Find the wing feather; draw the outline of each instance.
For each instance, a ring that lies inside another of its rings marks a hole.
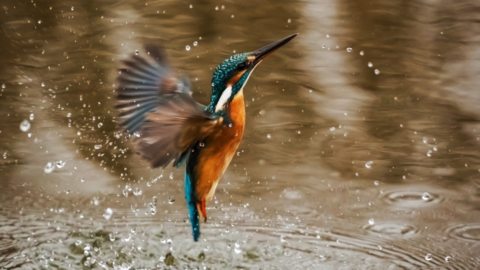
[[[194,101],[191,95],[190,81],[185,77],[178,78],[169,68],[165,52],[147,44],[144,49],[148,52],[145,56],[134,55],[123,62],[126,67],[121,69],[118,79],[119,85],[117,89],[117,102],[116,107],[121,125],[125,131],[132,135],[137,152],[154,167],[165,166],[174,161],[175,167],[187,156],[193,145],[218,129],[222,124],[222,118],[216,118],[206,111],[204,106]]]
[[[152,167],[166,166],[172,161],[176,164],[180,163],[185,156],[185,152],[189,151],[193,144],[202,140],[207,136],[217,131],[221,126],[221,119],[215,119],[207,112],[201,109],[195,101],[188,94],[182,93],[176,93],[162,99],[159,106],[152,112],[148,113],[145,121],[138,133],[134,138],[134,142],[143,159],[149,161]]]

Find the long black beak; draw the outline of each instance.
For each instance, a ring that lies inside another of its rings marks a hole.
[[[295,34],[294,34],[274,42],[267,45],[253,52],[252,51],[252,56],[254,56],[255,57],[253,66],[255,66],[260,63],[263,59],[278,49],[287,43],[299,34],[297,33]]]

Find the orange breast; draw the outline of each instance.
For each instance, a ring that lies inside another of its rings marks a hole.
[[[245,110],[243,94],[243,90],[240,90],[235,96],[228,108],[233,123],[232,127],[224,126],[222,130],[209,138],[205,143],[205,145],[200,154],[197,172],[196,196],[198,201],[208,201],[212,199],[218,182],[220,178],[228,166],[234,155],[243,136],[245,121]]]

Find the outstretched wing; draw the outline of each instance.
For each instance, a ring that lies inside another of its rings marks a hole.
[[[178,79],[169,67],[164,52],[152,46],[146,46],[147,58],[134,54],[130,59],[123,61],[127,68],[121,70],[118,78],[119,84],[117,91],[117,103],[116,107],[119,113],[120,125],[133,136],[137,152],[154,167],[166,166],[174,159],[176,165],[180,162],[192,145],[200,141],[213,132],[222,125],[221,119],[215,119],[211,114],[204,110],[204,106],[194,101],[191,95],[190,84],[187,78]]]

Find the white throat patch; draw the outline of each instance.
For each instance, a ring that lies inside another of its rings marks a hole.
[[[215,111],[216,112],[221,111],[230,97],[231,97],[232,93],[232,87],[230,86],[228,86],[223,92],[216,106]]]
[[[232,86],[228,86],[223,92],[216,106],[215,111],[216,112],[217,112],[223,109],[226,103],[231,96],[232,94]],[[248,80],[256,67],[256,65],[250,72],[242,87],[240,91],[243,92],[243,88],[246,84],[248,81]],[[259,62],[257,65],[258,66]]]

